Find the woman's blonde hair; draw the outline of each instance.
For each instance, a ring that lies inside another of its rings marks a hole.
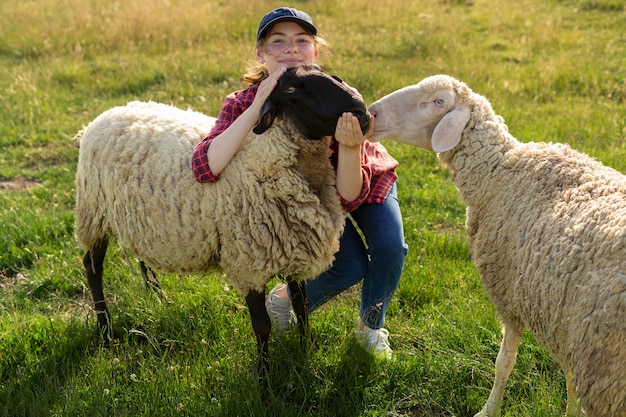
[[[247,61],[244,74],[242,75],[241,80],[245,85],[251,85],[259,82],[268,77],[269,75],[266,64],[259,62],[256,58],[256,50],[262,50],[265,46],[266,37],[262,37],[257,43],[253,52],[253,58],[251,58]],[[328,44],[321,34],[315,35],[308,31],[306,32],[313,38],[315,46],[319,51],[318,61],[322,60],[330,55],[330,52]],[[265,33],[269,33],[269,30]]]

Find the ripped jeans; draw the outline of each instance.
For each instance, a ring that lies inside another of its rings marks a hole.
[[[340,240],[340,248],[336,255],[334,263],[328,270],[317,277],[306,282],[306,291],[309,303],[309,310],[312,311],[345,290],[362,281],[359,317],[370,329],[378,329],[384,326],[386,311],[397,288],[403,271],[405,257],[409,249],[404,239],[402,218],[397,195],[397,187],[395,183],[387,198],[383,204],[363,204],[351,213],[351,218],[346,219],[346,226]],[[365,238],[365,243],[354,224],[355,223]]]

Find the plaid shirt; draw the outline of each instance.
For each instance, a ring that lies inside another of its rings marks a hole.
[[[363,181],[363,185],[359,195],[354,201],[347,201],[339,194],[342,205],[347,212],[353,211],[363,203],[383,203],[397,178],[395,170],[399,163],[390,156],[382,144],[378,143],[371,143],[366,141],[362,146],[361,159],[361,166]],[[220,174],[214,174],[210,171],[207,155],[207,150],[213,139],[219,135],[232,124],[234,120],[242,114],[252,103],[258,89],[258,83],[245,89],[231,93],[225,99],[224,104],[210,133],[195,148],[192,159],[192,170],[198,182],[204,183],[218,181]],[[331,145],[332,152],[331,159],[333,167],[337,167],[338,142],[333,138]]]

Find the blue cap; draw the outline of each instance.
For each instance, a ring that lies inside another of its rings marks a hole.
[[[294,8],[280,7],[267,13],[260,22],[257,34],[257,42],[264,36],[269,28],[276,23],[283,21],[292,21],[297,23],[315,35],[317,34],[317,28],[315,27],[311,18],[307,13]]]

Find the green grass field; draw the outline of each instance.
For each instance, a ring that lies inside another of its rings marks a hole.
[[[439,416],[471,417],[480,410],[490,391],[501,334],[495,311],[484,294],[465,245],[463,204],[434,154],[400,144],[384,143],[400,163],[398,184],[409,250],[404,276],[386,320],[397,359],[390,362],[374,360],[359,349],[352,336],[358,305],[358,289],[352,290],[315,312],[310,321],[320,348],[303,353],[296,332],[273,338],[270,388],[262,390],[253,376],[256,348],[245,302],[218,273],[202,276],[160,275],[167,302],[145,290],[135,258],[117,244],[111,245],[105,266],[106,291],[118,329],[143,336],[146,342],[127,341],[104,349],[97,338],[95,317],[81,262],[82,254],[73,237],[74,177],[78,152],[71,137],[104,110],[134,100],[155,100],[216,115],[226,94],[238,88],[244,63],[252,54],[256,25],[265,12],[284,3],[273,1],[204,1],[4,0],[0,6],[0,416]],[[295,0],[290,4],[309,12],[333,49],[321,64],[360,90],[368,103],[396,89],[438,72],[454,75],[488,98],[519,140],[565,142],[626,173],[626,11],[622,0],[465,0],[415,1]],[[505,394],[502,416],[552,417],[565,414],[564,376],[548,355],[527,334]]]

